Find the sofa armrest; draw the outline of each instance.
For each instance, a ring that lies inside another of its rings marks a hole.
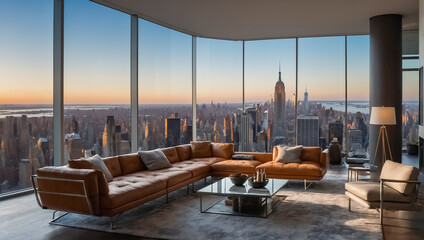
[[[327,154],[329,154],[325,151],[323,151],[322,153],[321,151],[320,160],[320,165],[325,169],[327,169]]]
[[[100,215],[99,202],[100,191],[98,179],[99,174],[97,170],[87,169],[74,169],[66,167],[44,167],[36,171],[38,174],[33,176],[33,185],[38,203],[42,208],[70,212],[94,215]]]

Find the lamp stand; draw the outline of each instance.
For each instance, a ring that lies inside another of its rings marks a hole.
[[[390,154],[390,159],[388,160],[393,160],[388,136],[387,129],[385,125],[384,125],[380,127],[380,129],[378,139],[374,156],[374,162],[376,159],[377,153],[379,148],[380,142],[381,140],[382,146],[382,150],[381,169],[387,159],[386,157],[387,152],[386,148],[388,148],[389,156]]]

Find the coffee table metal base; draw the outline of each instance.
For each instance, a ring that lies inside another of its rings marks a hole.
[[[251,203],[251,196],[233,196],[233,204],[238,204],[234,208],[225,204],[225,197],[217,202],[209,206],[206,206],[206,209],[204,209],[204,197],[209,195],[200,195],[200,212],[203,213],[219,214],[226,215],[244,216],[253,217],[258,217],[267,218],[273,211],[282,201],[282,197],[275,195],[270,198],[262,197],[258,197],[259,201],[258,206],[255,206],[244,204],[245,201]]]

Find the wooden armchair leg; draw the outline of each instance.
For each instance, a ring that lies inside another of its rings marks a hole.
[[[348,211],[351,212],[351,200],[349,197],[348,207]]]

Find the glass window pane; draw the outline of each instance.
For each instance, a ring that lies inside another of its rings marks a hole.
[[[369,132],[369,118],[370,116],[369,101],[369,35],[364,35],[362,36],[348,36],[347,43],[347,50],[348,64],[347,69],[348,77],[347,75],[348,81],[347,85],[348,89],[348,103],[347,107],[348,113],[347,125],[348,129],[348,157],[359,157],[368,158]]]
[[[53,121],[52,114],[53,92],[52,66],[53,14],[53,1],[47,0],[34,1],[30,0],[5,0],[0,2],[0,86],[0,194],[31,187],[30,177],[38,168],[53,164]]]
[[[192,97],[192,71],[191,54],[192,40],[191,36],[169,29],[157,25],[144,20],[139,20],[139,118],[140,146],[142,150],[147,150],[172,146],[188,143],[192,140],[192,109],[191,105]]]
[[[339,144],[342,145],[344,141],[343,133],[345,105],[345,75],[344,56],[345,50],[344,37],[320,37],[316,38],[305,38],[299,39],[299,80],[298,84],[299,94],[299,103],[297,121],[298,127],[297,138],[298,143],[307,146],[319,146],[324,149],[336,137]]]
[[[295,110],[296,60],[296,39],[281,39],[278,40],[249,41],[245,43],[245,85],[246,107],[253,120],[252,129],[253,137],[248,149],[243,149],[243,151],[263,152],[268,152],[272,151],[272,147],[279,144],[291,145],[295,145]]]
[[[419,59],[403,59],[402,62],[402,68],[405,69],[418,69],[419,67]]]
[[[65,160],[91,156],[97,154],[103,157],[118,155],[130,152],[130,79],[129,75],[130,69],[130,15],[100,5],[87,0],[65,1],[65,17],[64,21],[65,37],[64,43],[65,71],[64,101],[65,105],[64,117],[65,137]]]
[[[402,137],[403,147],[406,147],[408,143],[415,144],[418,139],[418,124],[419,116],[418,118],[419,96],[419,71],[403,71],[403,88],[402,97],[403,95],[402,104]]]
[[[198,38],[197,43],[197,140],[206,140],[216,142],[233,142],[235,146],[236,151],[241,149],[241,145],[247,146],[251,141],[253,135],[246,131],[246,134],[242,134],[243,123],[247,130],[252,121],[247,116],[242,114],[242,42],[236,41],[229,41]]]

